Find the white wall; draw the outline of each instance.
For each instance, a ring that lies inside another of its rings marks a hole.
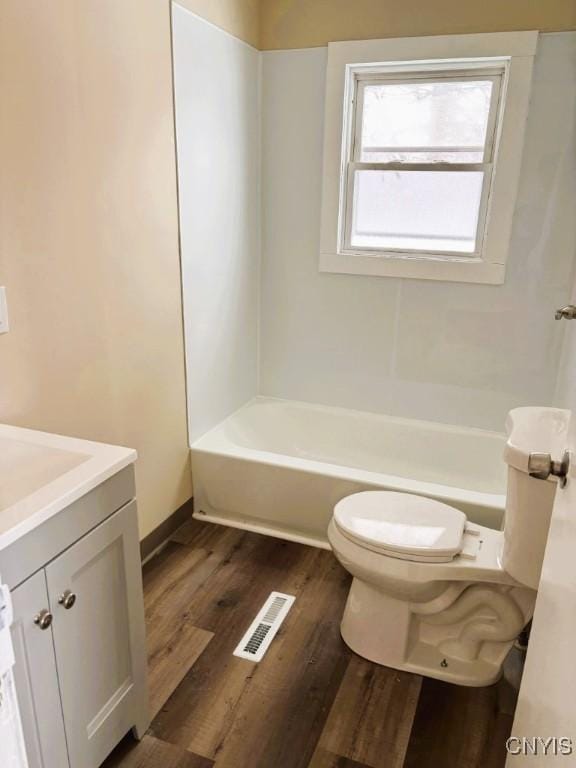
[[[174,71],[183,290],[188,402],[189,439],[193,441],[256,394],[257,385],[259,265],[260,259],[260,53],[252,47],[175,4],[173,10]]]
[[[263,230],[261,345],[261,390],[264,394],[406,416],[502,430],[505,414],[512,406],[553,402],[564,326],[553,319],[554,310],[569,299],[576,240],[574,203],[576,32],[540,36],[507,278],[502,287],[323,274],[318,272],[323,107],[326,48],[263,53]]]

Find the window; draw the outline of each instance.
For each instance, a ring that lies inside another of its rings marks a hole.
[[[373,74],[355,72],[352,123],[354,127],[347,166],[345,213],[345,251],[446,253],[465,255],[480,252],[487,193],[492,176],[495,126],[503,71],[499,69],[472,75],[464,71],[421,72],[400,78],[397,74],[380,70]]]
[[[326,271],[499,283],[503,281],[521,155],[522,137],[528,101],[534,33],[520,33],[512,35],[485,35],[333,44],[329,51],[327,91],[321,270]],[[447,55],[402,61],[397,54],[405,43],[408,57],[414,49],[446,50]],[[460,55],[474,37],[473,50],[491,42],[488,55],[468,57]],[[502,55],[506,37],[512,47],[525,47],[529,56]],[[376,64],[371,56],[375,49],[384,54],[389,49],[394,58]],[[367,62],[351,58],[366,46]],[[456,42],[458,56],[448,57]],[[492,54],[496,36],[498,56]],[[340,96],[340,111],[333,109]]]

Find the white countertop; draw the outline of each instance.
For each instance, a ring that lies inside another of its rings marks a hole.
[[[0,551],[74,502],[116,473],[136,460],[137,454],[133,449],[99,443],[0,424]]]

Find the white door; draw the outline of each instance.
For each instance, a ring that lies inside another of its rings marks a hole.
[[[28,760],[29,768],[65,768],[68,764],[68,759],[55,660],[47,590],[44,570],[41,570],[11,592],[14,614],[14,622],[12,626],[12,638],[15,656],[14,675]]]
[[[140,557],[135,502],[131,502],[48,565],[46,571],[50,608],[54,616],[53,627],[54,643],[68,748],[71,768],[97,768],[122,737],[133,727],[142,736],[148,725],[143,604]]]
[[[523,766],[549,768],[554,765],[570,768],[576,765],[576,320],[567,325],[566,349],[571,363],[564,372],[567,377],[567,402],[572,412],[566,444],[571,456],[568,481],[564,488],[557,487],[552,518],[534,616],[529,646],[512,733],[515,739],[508,748],[519,755],[509,754],[507,768]],[[532,750],[532,745],[524,745],[516,739],[543,739],[532,744],[537,754],[522,754]],[[546,747],[546,739],[552,738]]]

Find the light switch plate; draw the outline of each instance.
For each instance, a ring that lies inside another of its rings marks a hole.
[[[7,333],[9,330],[8,309],[7,306],[6,291],[4,286],[0,286],[0,334]]]

